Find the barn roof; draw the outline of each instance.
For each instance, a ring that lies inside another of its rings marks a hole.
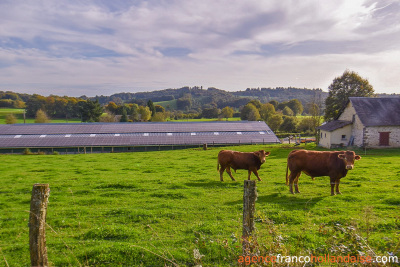
[[[152,123],[148,122],[142,123],[85,123],[45,124],[22,124],[0,125],[0,147],[6,148],[11,147],[15,148],[20,147],[61,147],[94,146],[135,146],[158,145],[178,145],[217,144],[234,144],[279,143],[279,140],[265,122],[251,121],[238,121],[236,122],[166,122]]]
[[[369,97],[350,97],[349,100],[352,104],[357,114],[364,126],[400,126],[400,97],[371,98]]]
[[[331,132],[340,128],[342,128],[348,125],[352,124],[352,122],[350,121],[339,120],[335,120],[326,123],[318,127],[318,129],[325,131]]]

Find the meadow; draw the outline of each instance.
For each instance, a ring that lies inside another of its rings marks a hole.
[[[5,124],[5,119],[6,115],[11,114],[13,114],[17,119],[17,123],[24,123],[24,116],[23,118],[24,109],[4,108],[0,108],[0,124]],[[80,119],[71,119],[65,120],[67,119],[52,119],[51,118],[50,123],[74,123],[81,122]],[[25,123],[34,123],[35,119],[33,118],[26,118]]]
[[[247,171],[239,170],[234,175],[238,182],[231,181],[228,175],[224,174],[225,181],[220,183],[217,169],[217,154],[222,148],[214,147],[205,151],[199,148],[163,151],[123,153],[63,155],[0,155],[0,266],[29,266],[29,234],[28,223],[31,192],[33,183],[48,183],[51,189],[47,217],[47,247],[50,266],[194,266],[199,263],[205,266],[235,266],[241,253],[240,239],[242,230],[243,181],[247,176]],[[262,255],[323,255],[328,253],[338,255],[356,254],[399,255],[400,219],[400,149],[356,151],[362,158],[341,182],[342,195],[330,196],[329,177],[317,177],[315,181],[302,174],[299,185],[301,194],[291,195],[285,183],[286,161],[287,155],[294,148],[287,145],[247,145],[227,148],[240,151],[253,151],[264,149],[272,153],[258,172],[263,181],[257,183],[258,198],[256,204],[256,230],[254,244]],[[306,149],[316,149],[314,145],[308,144]]]

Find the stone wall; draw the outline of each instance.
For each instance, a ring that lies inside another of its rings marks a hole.
[[[367,147],[376,148],[385,148],[388,146],[379,146],[379,142],[380,132],[390,132],[389,137],[389,147],[400,147],[400,126],[380,126],[378,127],[367,127],[365,130],[365,139],[366,145]]]

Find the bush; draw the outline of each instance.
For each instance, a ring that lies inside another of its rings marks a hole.
[[[25,148],[24,152],[23,150],[23,155],[32,155],[33,154],[29,148]]]

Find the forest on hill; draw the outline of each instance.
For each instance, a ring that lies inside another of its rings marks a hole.
[[[263,103],[269,102],[273,100],[280,102],[284,102],[294,99],[298,99],[304,106],[316,99],[323,103],[328,94],[320,89],[292,88],[293,87],[285,88],[248,88],[243,91],[237,91],[231,92],[211,87],[204,89],[198,86],[192,87],[184,87],[177,89],[167,89],[149,92],[127,93],[119,93],[108,96],[101,95],[89,98],[92,100],[98,100],[100,104],[106,105],[110,102],[114,102],[118,105],[125,103],[135,103],[139,105],[144,105],[149,100],[156,102],[170,102],[177,110],[197,109],[211,106],[215,106],[222,109],[227,106],[234,108],[239,108],[245,105],[251,100],[256,99]],[[85,95],[83,98],[87,98]]]

